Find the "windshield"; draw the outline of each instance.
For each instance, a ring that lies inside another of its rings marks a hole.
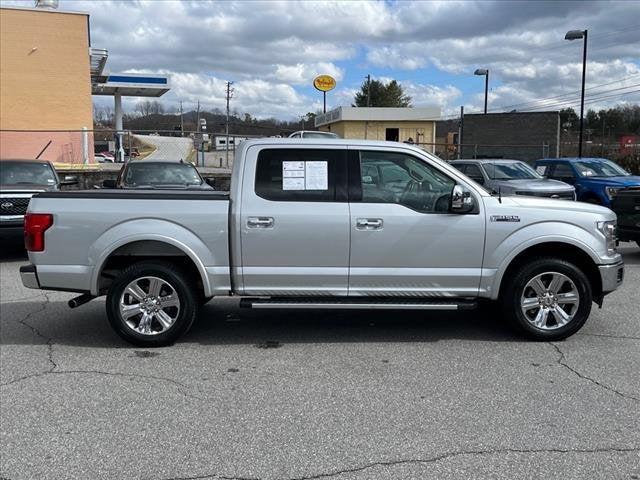
[[[575,162],[574,164],[581,177],[604,177],[623,176],[627,176],[630,174],[613,162],[605,159],[600,159],[598,160],[583,160]]]
[[[522,162],[512,162],[508,163],[481,163],[489,178],[496,180],[509,180],[532,179],[538,179],[543,178],[538,174],[529,166]]]
[[[16,162],[2,161],[0,164],[0,184],[5,185],[38,184],[36,185],[55,185],[57,182],[54,172],[48,163],[42,163],[15,161]]]
[[[191,164],[183,163],[144,163],[143,161],[138,163],[129,163],[123,181],[125,186],[131,187],[144,186],[178,185],[182,186],[197,185],[202,185],[202,180],[196,169]]]

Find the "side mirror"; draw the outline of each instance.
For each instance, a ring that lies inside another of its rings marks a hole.
[[[454,213],[459,213],[463,214],[472,212],[475,208],[475,202],[474,198],[469,190],[460,185],[455,185],[452,191],[450,207],[450,211]]]
[[[108,189],[113,189],[117,187],[117,185],[116,180],[112,179],[105,179],[107,180],[103,180],[102,185],[103,188]]]
[[[205,183],[212,187],[213,188],[215,188],[215,178],[207,177],[204,178]]]
[[[62,185],[76,185],[80,182],[78,182],[78,178],[75,176],[65,176],[63,180],[59,183]]]

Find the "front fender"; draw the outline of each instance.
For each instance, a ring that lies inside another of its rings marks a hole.
[[[550,222],[540,222],[527,225],[502,239],[493,246],[488,246],[483,270],[486,274],[485,284],[481,290],[485,290],[490,298],[497,300],[504,274],[511,263],[519,254],[534,246],[546,243],[561,243],[573,246],[581,250],[589,256],[596,265],[604,262],[598,252],[602,247],[602,240],[596,237],[596,232],[590,232],[577,225],[560,222],[548,221]]]
[[[89,263],[95,265],[91,281],[91,293],[97,296],[100,274],[105,263],[114,251],[127,244],[139,241],[159,241],[176,247],[191,259],[197,268],[203,284],[205,296],[212,296],[213,289],[207,273],[206,267],[226,264],[227,260],[216,259],[213,253],[193,232],[175,223],[169,221],[156,219],[134,219],[117,225],[103,233],[89,248]]]

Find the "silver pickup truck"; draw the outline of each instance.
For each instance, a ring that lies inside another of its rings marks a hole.
[[[421,149],[406,144],[354,140],[294,139],[267,138],[242,142],[236,153],[230,192],[148,191],[79,191],[38,193],[31,201],[25,223],[25,240],[31,264],[21,267],[22,282],[26,287],[82,293],[69,304],[74,307],[105,294],[108,320],[120,336],[135,345],[156,346],[171,344],[191,327],[201,304],[216,296],[240,296],[243,307],[267,309],[403,309],[446,310],[473,309],[481,299],[498,301],[505,316],[527,336],[543,340],[560,340],[578,331],[588,318],[593,302],[602,305],[603,297],[622,283],[624,270],[621,256],[616,250],[616,215],[609,209],[589,204],[549,199],[493,195],[454,168]]]

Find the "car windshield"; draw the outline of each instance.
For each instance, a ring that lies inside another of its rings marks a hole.
[[[581,177],[604,177],[627,176],[630,174],[613,162],[605,159],[599,159],[597,160],[583,160],[575,162],[574,164]]]
[[[538,174],[529,166],[522,162],[496,163],[488,163],[481,163],[489,178],[496,180],[509,180],[532,179],[539,179],[543,177]]]
[[[0,184],[5,185],[20,185],[25,184],[52,185],[56,185],[56,178],[52,169],[48,163],[43,163],[15,161],[0,161]]]
[[[202,180],[196,169],[191,164],[185,163],[146,163],[142,162],[128,164],[124,178],[124,185],[129,187],[146,186],[181,185],[179,186],[202,185]]]

